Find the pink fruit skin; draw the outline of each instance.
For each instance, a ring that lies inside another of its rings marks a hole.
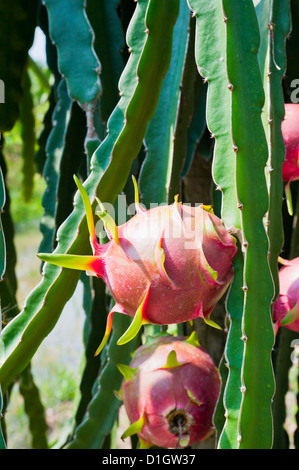
[[[213,308],[226,291],[233,277],[233,259],[237,251],[236,240],[226,229],[220,219],[212,213],[211,207],[199,205],[195,207],[179,203],[176,197],[172,205],[160,206],[147,210],[139,204],[137,182],[135,186],[136,202],[136,215],[119,228],[98,199],[100,209],[97,213],[104,222],[110,241],[102,246],[98,241],[94,224],[92,207],[88,196],[79,179],[75,177],[86,211],[87,222],[93,255],[52,254],[42,253],[38,255],[41,260],[66,268],[83,270],[104,280],[115,301],[115,305],[108,314],[105,334],[96,354],[100,353],[106,342],[111,331],[113,314],[117,312],[134,317],[128,329],[117,343],[124,344],[132,339],[144,324],[150,323],[161,325],[179,323],[201,317],[211,326],[219,327],[209,318]]]
[[[142,318],[144,322],[156,324],[168,324],[186,321],[200,317],[208,317],[216,304],[226,290],[233,277],[232,262],[237,250],[235,240],[228,232],[218,217],[199,206],[195,208],[177,203],[167,206],[160,206],[147,211],[139,210],[136,215],[125,224],[118,227],[119,245],[112,237],[107,244],[99,246],[98,257],[91,268],[96,274],[104,279],[116,302],[112,310],[134,316],[143,301]]]
[[[282,175],[283,181],[288,182],[293,181],[299,179],[299,168],[298,164],[299,156],[299,104],[285,104],[285,117],[282,123],[282,133],[286,149],[285,160],[282,167]]]
[[[144,413],[145,419],[141,432],[137,434],[145,443],[164,448],[175,448],[178,443],[178,436],[170,432],[167,416],[171,411],[183,409],[193,417],[194,421],[189,430],[189,441],[187,445],[191,445],[208,437],[214,431],[213,422],[213,415],[220,391],[220,378],[219,373],[212,359],[201,347],[197,347],[185,342],[186,338],[169,336],[157,339],[151,344],[142,346],[138,349],[130,367],[139,369],[132,379],[123,382],[122,392],[125,409],[131,422],[136,422]],[[173,349],[176,353],[178,363],[184,363],[177,367],[166,369],[161,369],[166,363],[168,355]],[[187,390],[192,393],[192,400],[188,394]]]
[[[288,264],[282,267],[279,271],[279,278],[280,290],[279,295],[277,299],[274,304],[273,311],[273,318],[276,323],[276,329],[280,326],[280,322],[291,309],[296,305],[299,300],[299,257],[289,261],[284,262]],[[299,333],[299,314],[298,318],[291,323],[283,326]]]

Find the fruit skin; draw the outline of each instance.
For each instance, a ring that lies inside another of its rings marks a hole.
[[[98,214],[104,222],[110,241],[103,246],[98,243],[95,230],[91,205],[87,193],[79,180],[75,178],[85,206],[93,253],[92,257],[66,254],[38,254],[40,259],[64,267],[75,269],[84,269],[88,272],[104,279],[116,303],[108,315],[106,332],[104,338],[97,351],[98,354],[104,345],[111,330],[113,312],[119,312],[134,317],[133,323],[117,344],[123,344],[135,336],[142,325],[148,323],[164,325],[192,320],[201,316],[207,323],[217,327],[210,319],[210,315],[215,305],[227,289],[233,277],[232,261],[237,251],[235,239],[230,235],[219,218],[212,213],[211,209],[201,205],[196,207],[180,204],[176,199],[172,205],[160,206],[145,211],[139,203],[139,196],[136,194],[136,215],[126,223],[118,227],[106,211],[102,203],[98,201],[101,210]],[[139,191],[135,182],[135,194]]]
[[[299,156],[299,104],[289,103],[291,104],[285,104],[285,117],[282,123],[282,133],[286,149],[286,153],[284,162],[282,168],[282,175],[283,181],[288,182],[293,181],[299,179],[299,168],[298,164]]]
[[[299,257],[292,260],[281,260],[279,261],[285,265],[279,270],[279,282],[280,288],[278,297],[273,306],[273,319],[275,323],[275,331],[277,331],[280,326],[283,326],[299,333]]]
[[[218,218],[201,207],[193,208],[174,204],[170,206],[158,207],[136,215],[124,225],[118,227],[119,246],[112,238],[102,249],[99,269],[95,267],[95,272],[104,279],[116,302],[113,310],[118,311],[134,316],[148,292],[148,297],[143,309],[143,321],[155,324],[170,324],[194,319],[200,316],[208,317],[216,303],[227,288],[232,278],[232,269],[231,262],[236,250],[236,245]],[[183,219],[190,221],[191,229],[184,229]],[[212,228],[210,232],[204,230],[204,224],[209,224]],[[178,236],[171,235],[178,228]],[[170,230],[170,236],[165,235],[166,230]],[[196,235],[195,223],[198,223]]]
[[[209,354],[202,348],[189,343],[185,337],[175,337],[169,335],[156,338],[151,343],[141,346],[136,352],[130,366],[132,373],[128,380],[124,379],[122,386],[122,396],[126,412],[132,424],[143,418],[142,429],[137,433],[143,447],[156,446],[166,448],[186,447],[209,437],[214,431],[213,416],[220,391],[220,378],[218,370]],[[188,423],[179,436],[178,429],[174,425],[179,417],[185,417]],[[177,364],[165,368],[169,354],[175,350]]]

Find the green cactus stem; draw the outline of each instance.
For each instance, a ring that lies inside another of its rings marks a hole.
[[[241,230],[240,210],[237,198],[235,177],[236,171],[236,156],[233,146],[231,135],[231,123],[228,117],[231,113],[231,93],[228,80],[226,66],[226,21],[221,4],[218,0],[207,2],[192,0],[189,4],[196,17],[196,31],[195,54],[198,70],[208,84],[207,103],[207,125],[215,140],[213,159],[213,178],[217,188],[221,193],[221,216],[226,226]],[[218,413],[225,414],[226,421],[223,431],[221,427],[217,430],[221,445],[228,448],[237,446],[239,408],[241,401],[241,372],[243,349],[241,325],[243,309],[243,301],[244,293],[241,288],[243,284],[243,258],[240,248],[234,260],[234,279],[229,291],[227,303],[229,330],[224,360],[228,370],[228,376],[227,381],[223,380],[224,396],[224,408],[221,400],[216,413],[218,422],[223,424],[223,417],[218,417]],[[213,24],[214,28],[209,27]]]
[[[153,117],[150,122],[146,132],[144,142],[146,150],[146,157],[142,165],[139,178],[140,189],[142,196],[142,201],[145,207],[149,208],[151,203],[172,203],[173,199],[169,195],[171,176],[175,162],[176,135],[177,131],[180,100],[183,99],[182,94],[180,90],[188,43],[188,29],[190,13],[185,0],[180,0],[180,9],[178,19],[174,27],[174,35],[171,59],[168,71],[163,82],[157,108]],[[153,168],[156,175],[155,179],[149,176],[152,174]],[[180,154],[181,160],[184,154]]]
[[[100,67],[100,63],[93,49],[93,34],[85,10],[85,4],[84,0],[75,0],[71,2],[64,0],[43,0],[47,8],[49,23],[49,31],[52,41],[56,44],[58,52],[58,65],[61,75],[65,77],[70,97],[85,106],[90,103],[96,102],[101,92],[101,85],[99,77]],[[71,22],[71,27],[65,27],[65,23]]]
[[[261,114],[264,104],[264,92],[257,57],[260,37],[258,23],[252,1],[230,2],[224,0],[223,5],[226,18],[227,34],[227,70],[232,92],[232,136],[236,152],[236,177],[238,198],[241,205],[242,233],[242,248],[244,255],[243,289],[245,293],[244,312],[242,322],[244,349],[242,369],[242,400],[239,419],[239,430],[238,443],[240,448],[270,448],[272,444],[272,423],[271,404],[274,392],[274,381],[271,354],[274,342],[274,335],[271,317],[271,304],[274,293],[274,287],[268,263],[268,241],[263,222],[264,216],[268,208],[268,194],[264,172],[268,157],[267,143],[261,120]],[[251,72],[244,76],[244,63]]]
[[[35,167],[34,161],[36,137],[35,136],[35,118],[33,110],[34,103],[33,102],[33,97],[31,91],[31,81],[29,73],[27,68],[24,79],[23,97],[20,103],[20,118],[21,126],[22,148],[23,167],[22,168],[23,175],[22,188],[23,197],[26,202],[30,201],[33,192]]]
[[[52,119],[53,125],[47,141],[46,150],[46,160],[44,166],[43,175],[45,179],[47,186],[42,198],[42,204],[44,209],[44,213],[41,219],[40,225],[40,229],[43,236],[39,249],[50,253],[53,249],[56,235],[55,224],[55,220],[57,209],[57,202],[56,197],[59,181],[60,165],[63,152],[65,135],[70,115],[71,101],[68,94],[65,80],[61,80],[57,89],[57,103],[54,110]]]

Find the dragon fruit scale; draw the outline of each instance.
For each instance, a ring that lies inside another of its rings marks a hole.
[[[280,258],[279,260],[283,266],[279,271],[279,295],[273,306],[273,319],[275,323],[275,329],[276,333],[280,326],[283,326],[299,333],[299,257],[292,260],[284,260]]]
[[[299,104],[290,103],[285,105],[285,117],[282,123],[282,132],[286,150],[285,160],[282,169],[282,173],[283,181],[293,181],[299,179],[299,167],[298,163],[299,159]]]
[[[285,117],[282,123],[281,129],[286,151],[285,158],[282,167],[282,178],[285,183],[285,191],[288,209],[291,216],[293,213],[292,200],[290,186],[291,182],[299,179],[299,104],[289,103],[285,105]]]
[[[192,445],[207,438],[214,432],[213,417],[220,391],[220,378],[218,370],[209,354],[199,346],[195,332],[188,338],[168,335],[155,338],[137,349],[129,366],[119,364],[118,367],[124,378],[121,389],[121,397],[131,425],[122,435],[123,439],[133,434],[138,434],[141,449],[155,446],[166,448],[180,448]]]
[[[212,326],[218,326],[209,317],[215,305],[225,292],[232,279],[233,273],[232,262],[237,250],[235,239],[228,232],[219,218],[214,215],[210,207],[202,206],[192,207],[179,203],[176,197],[172,205],[160,206],[147,210],[139,203],[137,183],[134,178],[136,215],[127,222],[117,227],[113,219],[106,211],[102,203],[97,199],[101,211],[96,214],[103,220],[109,239],[108,243],[101,245],[97,241],[91,204],[82,183],[75,177],[85,208],[93,255],[49,254],[38,254],[41,260],[66,268],[85,270],[90,274],[103,278],[115,301],[115,305],[108,315],[105,334],[96,354],[100,352],[111,332],[113,312],[121,312],[134,318],[130,326],[117,343],[124,344],[133,338],[145,323],[164,325],[183,322],[201,317]]]

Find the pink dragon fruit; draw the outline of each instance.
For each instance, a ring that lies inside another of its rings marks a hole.
[[[286,149],[286,153],[282,168],[282,178],[284,182],[286,182],[285,190],[289,212],[292,216],[293,211],[290,187],[291,182],[299,179],[299,108],[299,104],[285,104],[285,117],[282,123],[282,133]]]
[[[121,437],[124,439],[129,436],[137,433],[140,441],[140,448],[147,448],[153,446],[165,448],[176,448],[185,447],[206,439],[214,432],[213,417],[220,391],[220,378],[218,370],[209,354],[200,347],[195,332],[188,338],[168,335],[155,338],[150,342],[137,349],[130,366],[118,365],[119,370],[125,377],[122,384],[121,393],[125,409],[131,424]]]
[[[279,282],[280,286],[279,295],[273,306],[273,317],[275,324],[275,329],[276,333],[280,326],[283,326],[299,333],[299,257],[292,260],[284,260],[280,258],[280,262],[285,265],[279,270]]]
[[[182,322],[201,317],[212,326],[217,326],[209,317],[216,303],[225,292],[233,276],[232,262],[237,250],[235,240],[228,232],[220,220],[205,206],[192,207],[179,203],[176,198],[174,204],[167,206],[160,206],[146,211],[139,203],[137,184],[134,179],[136,202],[136,215],[126,223],[118,227],[98,199],[101,212],[97,214],[103,221],[110,241],[102,246],[97,240],[91,206],[88,196],[80,181],[75,177],[76,182],[84,202],[93,252],[92,256],[64,254],[38,254],[40,259],[63,267],[84,270],[104,279],[116,303],[108,315],[106,331],[97,353],[102,349],[111,331],[113,312],[119,312],[134,317],[129,328],[119,340],[117,344],[124,344],[135,336],[143,324],[149,323],[162,325]]]

